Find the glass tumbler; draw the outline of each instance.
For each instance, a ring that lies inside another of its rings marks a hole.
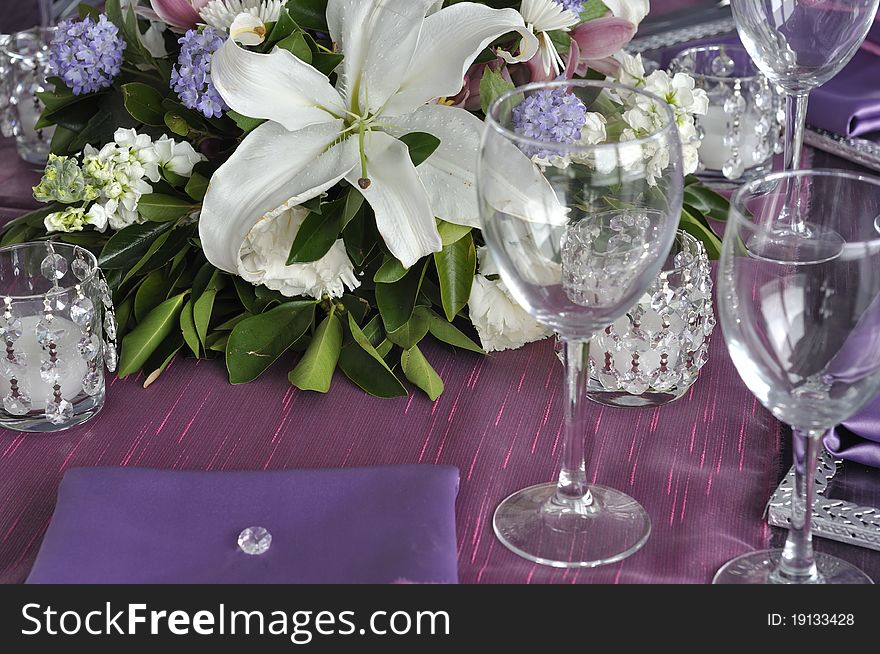
[[[670,62],[670,73],[685,73],[694,78],[696,87],[705,90],[709,98],[709,107],[706,115],[697,117],[697,126],[702,138],[700,150],[700,177],[717,186],[729,186],[771,171],[773,154],[781,152],[785,118],[784,101],[769,81],[756,67],[743,47],[732,45],[711,45],[685,49]]]
[[[116,323],[109,289],[93,254],[78,246],[53,242],[32,242],[0,249],[0,337],[4,350],[0,358],[0,428],[31,432],[49,432],[62,430],[85,422],[100,411],[105,401],[104,366],[113,371],[116,367]]]
[[[0,40],[0,73],[3,80],[0,84],[0,112],[4,113],[0,123],[4,136],[15,136],[19,156],[27,162],[37,164],[45,163],[49,155],[51,141],[55,128],[34,129],[45,106],[36,94],[48,90],[49,45],[55,28],[35,28],[9,35]]]

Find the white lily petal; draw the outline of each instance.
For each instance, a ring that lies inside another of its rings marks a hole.
[[[410,159],[406,145],[385,133],[373,132],[367,136],[366,147],[371,185],[365,190],[359,188],[360,169],[352,170],[345,178],[360,190],[373,209],[377,227],[391,253],[408,269],[424,256],[442,250],[442,243],[427,193]]]
[[[349,103],[354,105],[354,95],[357,94],[357,104],[362,110],[367,107],[375,111],[380,109],[397,90],[402,82],[412,60],[426,14],[435,5],[435,0],[329,0],[327,7],[327,20],[332,40],[344,55],[338,87],[349,97]]]
[[[479,209],[476,188],[476,162],[483,129],[483,122],[466,110],[442,105],[426,105],[413,113],[403,116],[390,117],[386,120],[392,127],[387,131],[397,137],[414,132],[425,132],[436,136],[441,142],[437,149],[416,169],[425,186],[435,216],[452,223],[479,228]]]
[[[281,124],[291,132],[314,124],[335,121],[334,115],[343,116],[346,110],[339,94],[330,84],[327,77],[286,50],[278,49],[267,55],[247,51],[230,39],[213,55],[211,77],[218,92],[233,110],[249,117],[267,119]]]
[[[486,210],[494,210],[521,218],[530,223],[554,225],[565,225],[568,221],[568,210],[560,202],[553,188],[536,164],[515,145],[505,138],[490,138],[485,140],[480,156],[485,160],[493,162],[491,166],[486,166],[479,172],[488,176],[485,180],[478,177],[478,185],[485,189]]]
[[[357,139],[350,138],[339,144],[331,146],[338,137],[343,122],[339,120],[291,132],[276,123],[268,122],[255,129],[236,150],[232,156],[212,177],[203,205],[199,226],[204,253],[212,264],[227,272],[237,273],[240,246],[255,224],[265,215],[283,206],[292,206],[309,200],[336,184],[357,164],[359,159]]]
[[[538,39],[526,26],[520,13],[513,9],[493,9],[480,4],[466,2],[447,7],[427,17],[411,65],[397,95],[390,100],[385,112],[392,115],[407,113],[433,99],[454,96],[461,90],[464,76],[476,58],[491,42],[507,33],[516,32],[522,36],[521,53],[516,57],[510,57],[511,61],[521,61],[531,59],[538,49]]]

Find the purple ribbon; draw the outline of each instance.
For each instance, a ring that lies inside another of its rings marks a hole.
[[[826,449],[835,456],[873,467],[880,467],[880,396],[878,396],[862,413],[844,423],[829,434],[825,440]]]

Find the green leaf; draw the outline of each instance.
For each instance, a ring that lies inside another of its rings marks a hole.
[[[301,225],[293,241],[288,258],[287,265],[318,261],[326,255],[338,238],[340,232],[341,210],[336,212],[336,216],[326,216],[316,213],[309,213]]]
[[[81,19],[86,17],[90,17],[97,22],[99,20],[100,14],[97,8],[84,3],[80,3],[77,7],[78,14]]]
[[[277,47],[287,50],[306,63],[311,64],[313,59],[313,54],[301,30],[298,30],[277,43]]]
[[[476,251],[472,235],[469,234],[453,244],[444,247],[441,251],[434,254],[440,285],[442,304],[447,318],[450,323],[468,302],[476,269]]]
[[[343,332],[342,324],[335,313],[330,313],[318,327],[305,353],[288,377],[291,384],[301,390],[327,393],[330,388],[334,371],[338,363],[342,348]]]
[[[166,112],[164,115],[163,120],[168,129],[178,136],[185,137],[189,134],[190,130],[189,124],[186,119],[178,114],[170,112]]]
[[[438,230],[440,234],[443,246],[451,245],[459,241],[472,231],[471,226],[458,225],[438,219],[437,220]]]
[[[138,204],[138,210],[141,216],[152,222],[160,223],[178,220],[196,209],[197,205],[183,199],[173,196],[155,193],[150,193],[142,196]]]
[[[147,276],[140,285],[135,295],[134,306],[134,313],[136,320],[140,321],[144,319],[147,315],[167,298],[167,282],[164,278],[162,272],[157,270]]]
[[[231,110],[226,113],[246,135],[267,121],[264,119],[251,118]]]
[[[185,186],[185,191],[193,200],[202,201],[206,193],[210,179],[207,177],[197,172],[194,172]]]
[[[283,304],[267,312],[242,321],[232,331],[227,348],[226,362],[231,384],[249,383],[261,375],[283,354],[308,331],[312,324],[316,303],[311,301],[295,301]]]
[[[275,43],[282,40],[298,30],[297,25],[286,8],[282,7],[278,20],[275,23],[266,40],[269,43]]]
[[[313,55],[312,65],[321,73],[329,77],[341,63],[344,58],[342,54],[332,53],[326,53],[320,52]]]
[[[399,281],[407,274],[408,270],[404,267],[400,261],[393,257],[387,257],[382,265],[376,273],[374,277],[374,282],[379,283],[393,283]]]
[[[722,222],[727,220],[730,208],[730,203],[728,199],[716,192],[700,183],[686,186],[684,193],[684,203],[692,205],[705,215]]]
[[[380,353],[376,349],[349,314],[348,326],[355,341],[342,348],[339,361],[339,367],[350,380],[372,396],[383,398],[403,397],[407,395],[407,390],[390,369]]]
[[[429,314],[429,320],[428,325],[430,334],[440,341],[458,348],[481,354],[485,354],[485,352],[479,345],[453,325],[442,317],[432,311]]]
[[[209,335],[206,344],[206,349],[210,351],[217,352],[225,354],[228,348],[229,334],[217,332]]]
[[[147,374],[143,386],[146,389],[156,381],[161,375],[174,357],[182,348],[184,343],[182,335],[178,332],[172,334],[162,342],[145,363],[143,369]]]
[[[405,325],[411,318],[416,305],[417,298],[426,269],[426,265],[421,266],[414,266],[397,282],[376,284],[375,292],[377,305],[383,321],[388,332],[396,331]]]
[[[339,235],[360,209],[363,203],[363,195],[351,188],[346,196],[320,206],[320,211],[310,213],[300,227],[293,242],[288,259],[288,265],[300,263],[311,263],[324,257],[339,238]]]
[[[200,343],[200,339],[197,333],[193,312],[193,305],[191,300],[187,300],[180,315],[180,326],[183,337],[186,344],[192,352],[194,356],[198,358],[201,350]]]
[[[159,223],[147,222],[147,223],[132,225],[121,230],[112,236],[101,253],[99,263],[102,268],[109,269],[121,269],[131,267],[144,256],[158,237],[173,227],[172,223]]]
[[[415,346],[408,350],[404,350],[401,356],[401,364],[407,379],[412,383],[425,392],[432,401],[436,400],[444,391],[443,381],[418,348]]]
[[[327,33],[328,29],[326,17],[327,11],[327,0],[295,0],[287,4],[290,16],[299,26],[316,31]]]
[[[179,316],[188,293],[184,292],[162,303],[152,311],[128,334],[123,338],[121,356],[119,367],[119,376],[124,378],[140,370],[148,358],[171,333],[178,324]]]
[[[254,309],[256,298],[255,288],[252,284],[237,276],[232,276],[233,283],[240,302],[249,313],[257,313]]]
[[[123,282],[127,281],[136,275],[149,273],[164,266],[173,260],[180,250],[188,246],[189,239],[195,225],[179,228],[161,234],[155,240],[141,259],[124,274]]]
[[[193,307],[194,321],[199,340],[205,345],[208,332],[209,324],[213,313],[215,300],[219,291],[215,288],[207,288],[198,298],[195,302]]]
[[[491,69],[491,67],[485,66],[480,85],[481,110],[487,114],[490,106],[498,97],[515,87],[513,83],[504,79],[501,73]]]
[[[421,132],[412,132],[399,138],[408,148],[410,157],[414,166],[418,166],[430,157],[439,146],[441,144],[441,140],[432,134]]]
[[[429,315],[426,309],[422,307],[417,307],[409,321],[396,331],[387,333],[388,340],[406,350],[413,348],[426,336],[429,330]]]
[[[604,16],[610,10],[599,0],[586,0],[586,1],[580,15],[580,22],[587,22]]]
[[[160,127],[165,126],[165,111],[162,106],[163,96],[154,88],[145,84],[136,82],[121,85],[122,96],[125,108],[133,118],[146,125]]]
[[[702,215],[690,211],[683,207],[679,227],[699,240],[704,244],[709,259],[714,260],[720,259],[721,246],[722,244],[720,238],[715,234]]]

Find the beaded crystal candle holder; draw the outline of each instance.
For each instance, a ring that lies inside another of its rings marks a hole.
[[[590,377],[587,394],[590,399],[611,406],[648,406],[664,404],[680,398],[696,380],[700,370],[707,361],[709,340],[716,324],[712,302],[712,283],[708,258],[703,244],[691,235],[680,230],[665,268],[640,301],[625,315],[592,339],[590,349]]]
[[[34,129],[45,106],[37,94],[48,90],[49,44],[52,38],[54,28],[36,28],[0,37],[0,132],[7,137],[14,136],[19,154],[25,161],[36,164],[45,163],[48,157],[51,140],[55,130],[54,126],[41,129]]]
[[[65,429],[85,422],[102,408],[105,398],[104,368],[114,371],[116,367],[116,326],[110,291],[93,254],[77,246],[60,243],[35,242],[0,249],[0,342],[4,349],[0,356],[0,428],[32,432],[49,432]]]
[[[758,70],[744,49],[734,45],[713,45],[689,48],[678,54],[671,62],[669,68],[671,73],[685,73],[694,78],[696,87],[705,90],[709,98],[709,108],[705,115],[697,117],[697,127],[701,140],[699,177],[718,186],[728,186],[770,171],[773,154],[781,152],[785,117],[784,101],[764,75]]]

